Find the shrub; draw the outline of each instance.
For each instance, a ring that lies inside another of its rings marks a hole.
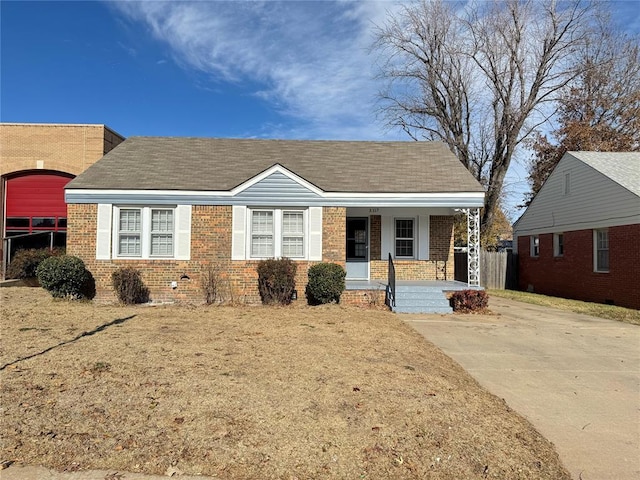
[[[47,258],[63,254],[65,252],[57,249],[51,250],[47,248],[42,249],[26,249],[17,251],[7,269],[6,274],[6,278],[11,279],[23,279],[36,278],[37,273],[37,269],[40,263]]]
[[[291,303],[295,285],[295,276],[297,268],[296,264],[291,260],[287,258],[273,259],[260,261],[257,267],[259,292],[263,304],[274,304],[287,305]]]
[[[54,298],[63,298],[67,297],[76,298],[81,298],[90,296],[87,291],[87,287],[92,277],[86,269],[82,260],[74,256],[63,255],[59,256],[51,256],[43,260],[37,268],[37,277],[42,287],[49,291]]]
[[[149,301],[149,291],[142,280],[140,271],[132,267],[121,267],[112,273],[112,285],[120,302],[124,304],[129,305],[141,303],[145,303]]]
[[[308,272],[308,283],[306,289],[307,300],[310,305],[316,305],[334,302],[338,303],[341,295],[345,288],[345,282],[346,272],[340,265],[332,263],[321,263],[311,266]]]
[[[201,286],[206,305],[211,305],[221,298],[221,286],[220,268],[215,265],[208,265],[203,268],[201,279]]]
[[[476,312],[484,310],[488,307],[488,294],[483,290],[464,290],[453,293],[450,299],[450,303],[454,311],[459,312]]]

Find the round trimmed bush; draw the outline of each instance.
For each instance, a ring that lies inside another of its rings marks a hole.
[[[258,280],[258,287],[261,298],[263,304],[270,305],[287,305],[291,303],[293,294],[295,287],[295,276],[297,269],[297,265],[289,258],[261,260],[257,266]]]
[[[37,278],[43,288],[50,292],[53,297],[58,298],[82,298],[86,296],[86,288],[91,276],[86,269],[83,261],[79,258],[74,256],[63,255],[61,256],[52,256],[42,261],[37,269]]]
[[[337,264],[331,263],[321,263],[311,266],[308,272],[308,283],[306,289],[307,300],[310,305],[317,305],[330,303],[334,302],[339,303],[340,297],[345,288],[345,281],[346,273],[343,267]]]

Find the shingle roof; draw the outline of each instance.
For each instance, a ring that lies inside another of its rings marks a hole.
[[[449,192],[484,192],[483,188],[442,142],[370,142],[195,138],[164,137],[130,137],[67,185],[67,188],[94,189],[228,191],[278,163],[326,192],[444,193]]]
[[[603,152],[581,151],[572,151],[568,153],[600,172],[636,195],[640,197],[640,152]]]

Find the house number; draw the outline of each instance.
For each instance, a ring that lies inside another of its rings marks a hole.
[[[369,213],[377,213],[379,212],[379,208],[370,208],[369,211]]]

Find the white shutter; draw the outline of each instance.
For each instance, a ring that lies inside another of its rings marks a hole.
[[[176,227],[175,234],[175,258],[179,260],[190,260],[191,221],[192,208],[191,205],[178,205],[175,210],[175,223]]]
[[[430,217],[427,215],[420,215],[418,218],[418,235],[417,237],[419,250],[418,255],[419,260],[429,260],[429,227]]]
[[[233,206],[232,215],[233,213],[232,222],[232,249],[231,256],[232,260],[244,260],[246,255],[246,214],[247,208],[244,206]]]
[[[96,247],[96,259],[101,260],[107,260],[111,258],[111,238],[112,216],[112,204],[98,204],[97,209]]]
[[[394,235],[395,237],[394,228],[395,228],[394,224],[393,217],[389,216],[381,216],[381,260],[387,260],[390,252],[395,259],[394,242]]]
[[[322,261],[322,225],[323,221],[322,214],[322,207],[310,207],[308,212],[309,220],[309,239],[308,243],[309,247],[309,260],[316,261]]]

